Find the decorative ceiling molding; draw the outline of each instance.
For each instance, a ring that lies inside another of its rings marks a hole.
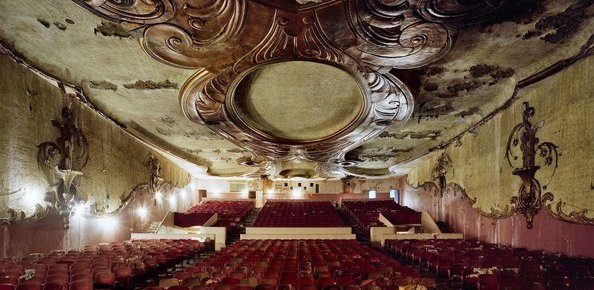
[[[294,159],[318,163],[317,172],[323,176],[340,177],[349,174],[345,167],[356,165],[356,160],[345,160],[345,153],[379,134],[393,124],[407,120],[413,112],[413,95],[405,84],[389,72],[392,68],[405,69],[421,67],[437,60],[448,52],[458,27],[481,20],[501,7],[507,1],[471,1],[467,3],[454,0],[441,1],[429,0],[394,1],[389,3],[379,0],[333,0],[302,4],[277,1],[266,3],[244,0],[206,0],[198,1],[176,0],[72,0],[85,8],[108,19],[125,22],[127,28],[142,32],[141,46],[154,59],[175,67],[201,69],[185,83],[180,92],[180,103],[185,116],[196,123],[205,125],[234,143],[254,153],[254,164],[260,168],[256,175],[273,175],[280,172],[279,162]],[[313,140],[298,140],[264,132],[243,119],[237,106],[238,100],[247,96],[237,93],[237,89],[251,73],[278,63],[293,61],[309,62],[333,67],[347,73],[357,85],[362,97],[362,108],[355,118],[343,127],[324,137]]]

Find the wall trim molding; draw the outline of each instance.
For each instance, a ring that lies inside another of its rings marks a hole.
[[[443,196],[440,196],[440,192],[438,184],[432,181],[425,182],[418,186],[415,186],[408,182],[407,178],[404,178],[406,185],[412,188],[415,194],[429,194],[442,199],[446,194],[455,196],[460,195],[460,199],[467,201],[476,212],[485,217],[496,220],[511,218],[516,212],[515,206],[511,204],[505,205],[502,209],[491,207],[490,211],[486,211],[476,206],[477,197],[472,198],[468,195],[465,188],[457,183],[453,182],[448,183],[443,192]],[[589,211],[588,209],[578,209],[574,211],[566,212],[563,210],[563,206],[567,204],[562,199],[558,199],[557,202],[552,201],[545,203],[544,208],[547,213],[553,217],[559,220],[570,223],[582,225],[587,225],[594,226],[594,218],[589,218],[586,216]]]

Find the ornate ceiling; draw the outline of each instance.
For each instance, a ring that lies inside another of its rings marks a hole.
[[[592,12],[591,1],[441,1],[421,0],[399,1],[361,0],[294,1],[202,0],[119,0],[25,0],[0,2],[0,35],[4,46],[38,69],[83,91],[84,100],[128,131],[177,160],[192,164],[211,176],[338,177],[349,175],[372,177],[390,175],[398,165],[456,140],[463,134],[472,134],[476,124],[505,107],[517,89],[563,65],[591,45]]]

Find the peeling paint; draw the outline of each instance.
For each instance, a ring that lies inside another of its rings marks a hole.
[[[64,24],[60,22],[54,22],[54,26],[55,26],[60,30],[65,31],[67,28],[68,27]]]
[[[581,24],[589,17],[587,11],[593,3],[594,1],[590,0],[583,0],[573,5],[572,5],[562,12],[552,15],[543,17],[537,21],[534,27],[535,29],[527,32],[521,37],[524,39],[528,39],[545,34],[540,39],[549,43],[560,43],[567,39],[577,32]]]
[[[431,130],[431,131],[407,132],[398,133],[388,132],[384,132],[379,135],[379,138],[386,138],[403,139],[407,138],[416,139],[429,139],[434,140],[441,135],[441,132],[436,130]]]
[[[176,121],[173,117],[166,115],[161,117],[161,121],[167,125],[171,127],[174,125],[175,125]]]
[[[480,108],[478,107],[472,107],[472,108],[465,110],[462,111],[456,114],[456,116],[463,118],[476,114],[480,114]]]
[[[171,80],[168,80],[157,82],[150,80],[147,81],[139,80],[134,83],[130,84],[124,84],[123,86],[128,89],[144,90],[165,89],[176,89],[178,88],[178,84],[170,81]]]
[[[50,22],[46,20],[41,18],[37,18],[37,21],[43,25],[44,27],[49,28],[51,26]]]
[[[94,31],[95,34],[100,33],[102,36],[111,37],[128,38],[132,37],[131,33],[122,26],[120,24],[111,22],[103,22],[95,28]]]
[[[90,81],[90,85],[89,86],[94,89],[107,90],[111,90],[116,91],[118,86],[110,82],[103,80],[101,81]]]

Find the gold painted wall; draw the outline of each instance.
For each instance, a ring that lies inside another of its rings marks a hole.
[[[49,187],[37,164],[37,145],[43,142],[52,141],[58,136],[58,130],[52,126],[51,119],[60,120],[61,109],[70,102],[63,97],[59,89],[31,71],[15,63],[6,56],[0,54],[0,137],[0,219],[6,217],[8,207],[30,214],[34,211],[36,203],[44,204],[43,195]],[[150,170],[146,165],[147,158],[151,153],[160,161],[163,178],[179,188],[187,186],[190,181],[189,174],[158,154],[153,152],[112,123],[92,110],[75,100],[72,106],[74,111],[78,112],[81,127],[88,140],[90,159],[83,170],[84,175],[78,177],[78,193],[92,204],[96,202],[100,206],[109,204],[107,211],[115,210],[129,194],[134,187],[149,180]],[[119,240],[129,238],[132,216],[125,210],[119,217],[120,225],[109,234],[95,230],[98,226],[95,221],[85,221],[79,224],[73,222],[69,230],[63,230],[59,219],[49,218],[48,220],[15,225],[0,225],[0,256],[24,254],[31,251],[39,251],[61,248],[69,249],[108,240]],[[43,245],[31,244],[31,237],[34,233],[48,242]],[[8,193],[22,189],[12,195]]]
[[[462,137],[459,144],[454,143],[443,150],[434,152],[408,164],[401,166],[397,170],[408,174],[407,181],[414,187],[433,180],[432,171],[437,160],[444,151],[450,156],[453,165],[447,174],[447,182],[453,182],[462,186],[471,199],[477,199],[473,207],[486,216],[506,217],[511,213],[512,205],[509,200],[517,193],[521,182],[519,177],[512,175],[512,169],[506,158],[506,144],[513,127],[522,121],[523,102],[527,102],[535,108],[535,115],[531,120],[533,125],[542,125],[537,134],[541,142],[546,141],[556,144],[560,155],[557,171],[548,184],[546,176],[550,171],[544,168],[537,172],[536,177],[546,188],[542,193],[551,192],[554,196],[551,206],[551,214],[556,217],[571,221],[592,224],[594,217],[594,157],[594,123],[591,118],[594,114],[594,86],[592,85],[594,60],[591,56],[577,62],[558,73],[518,91],[518,100],[472,133],[468,133]],[[570,212],[585,214],[583,218],[569,217]],[[562,212],[556,210],[558,203]],[[446,208],[445,211],[456,209]]]

